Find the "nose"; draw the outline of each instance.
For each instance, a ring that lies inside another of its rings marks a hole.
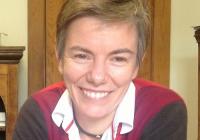
[[[96,60],[91,66],[90,70],[87,75],[87,79],[89,83],[93,84],[94,86],[98,86],[104,84],[106,81],[107,74],[105,73],[107,73],[106,64],[105,65],[104,61],[100,60]]]

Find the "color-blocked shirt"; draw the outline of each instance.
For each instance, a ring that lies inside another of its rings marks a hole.
[[[151,82],[138,79],[133,81],[136,89],[135,96],[135,108],[133,125],[134,127],[130,132],[123,134],[116,135],[116,140],[186,140],[187,126],[187,114],[186,107],[182,99],[173,91]],[[46,88],[40,91],[29,98],[22,108],[19,115],[13,137],[13,140],[69,140],[68,134],[62,128],[57,126],[53,121],[51,115],[60,98],[66,89],[63,83],[57,83]]]

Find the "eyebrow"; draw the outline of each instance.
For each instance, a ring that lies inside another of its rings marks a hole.
[[[72,51],[81,51],[87,53],[91,53],[92,55],[92,52],[90,50],[83,48],[79,46],[75,46],[69,49]]]
[[[111,52],[112,55],[117,54],[124,53],[135,54],[135,52],[127,48],[120,48],[122,49],[115,50]]]
[[[113,55],[123,53],[135,54],[136,52],[133,51],[127,48],[120,48],[120,49],[112,51],[110,54]],[[70,50],[73,51],[81,51],[87,53],[93,54],[90,50],[83,48],[79,46],[73,46],[75,47],[71,47]]]

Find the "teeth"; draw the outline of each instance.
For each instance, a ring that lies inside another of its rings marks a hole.
[[[96,92],[88,91],[84,90],[83,92],[86,96],[91,98],[94,99],[99,99],[103,98],[108,95],[108,92]]]

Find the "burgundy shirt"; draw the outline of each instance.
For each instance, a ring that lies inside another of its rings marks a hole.
[[[133,81],[135,85],[136,89],[135,105],[134,120],[134,127],[132,131],[128,133],[124,134],[120,134],[120,133],[116,136],[116,140],[186,140],[187,128],[187,114],[186,107],[182,99],[173,91],[157,84],[152,82],[146,81],[139,79]],[[65,87],[63,81],[50,86],[32,95],[26,102],[23,106],[18,117],[15,129],[14,131],[13,140],[68,140],[68,136],[62,128],[56,126],[51,117],[51,115],[60,97],[66,88]]]

